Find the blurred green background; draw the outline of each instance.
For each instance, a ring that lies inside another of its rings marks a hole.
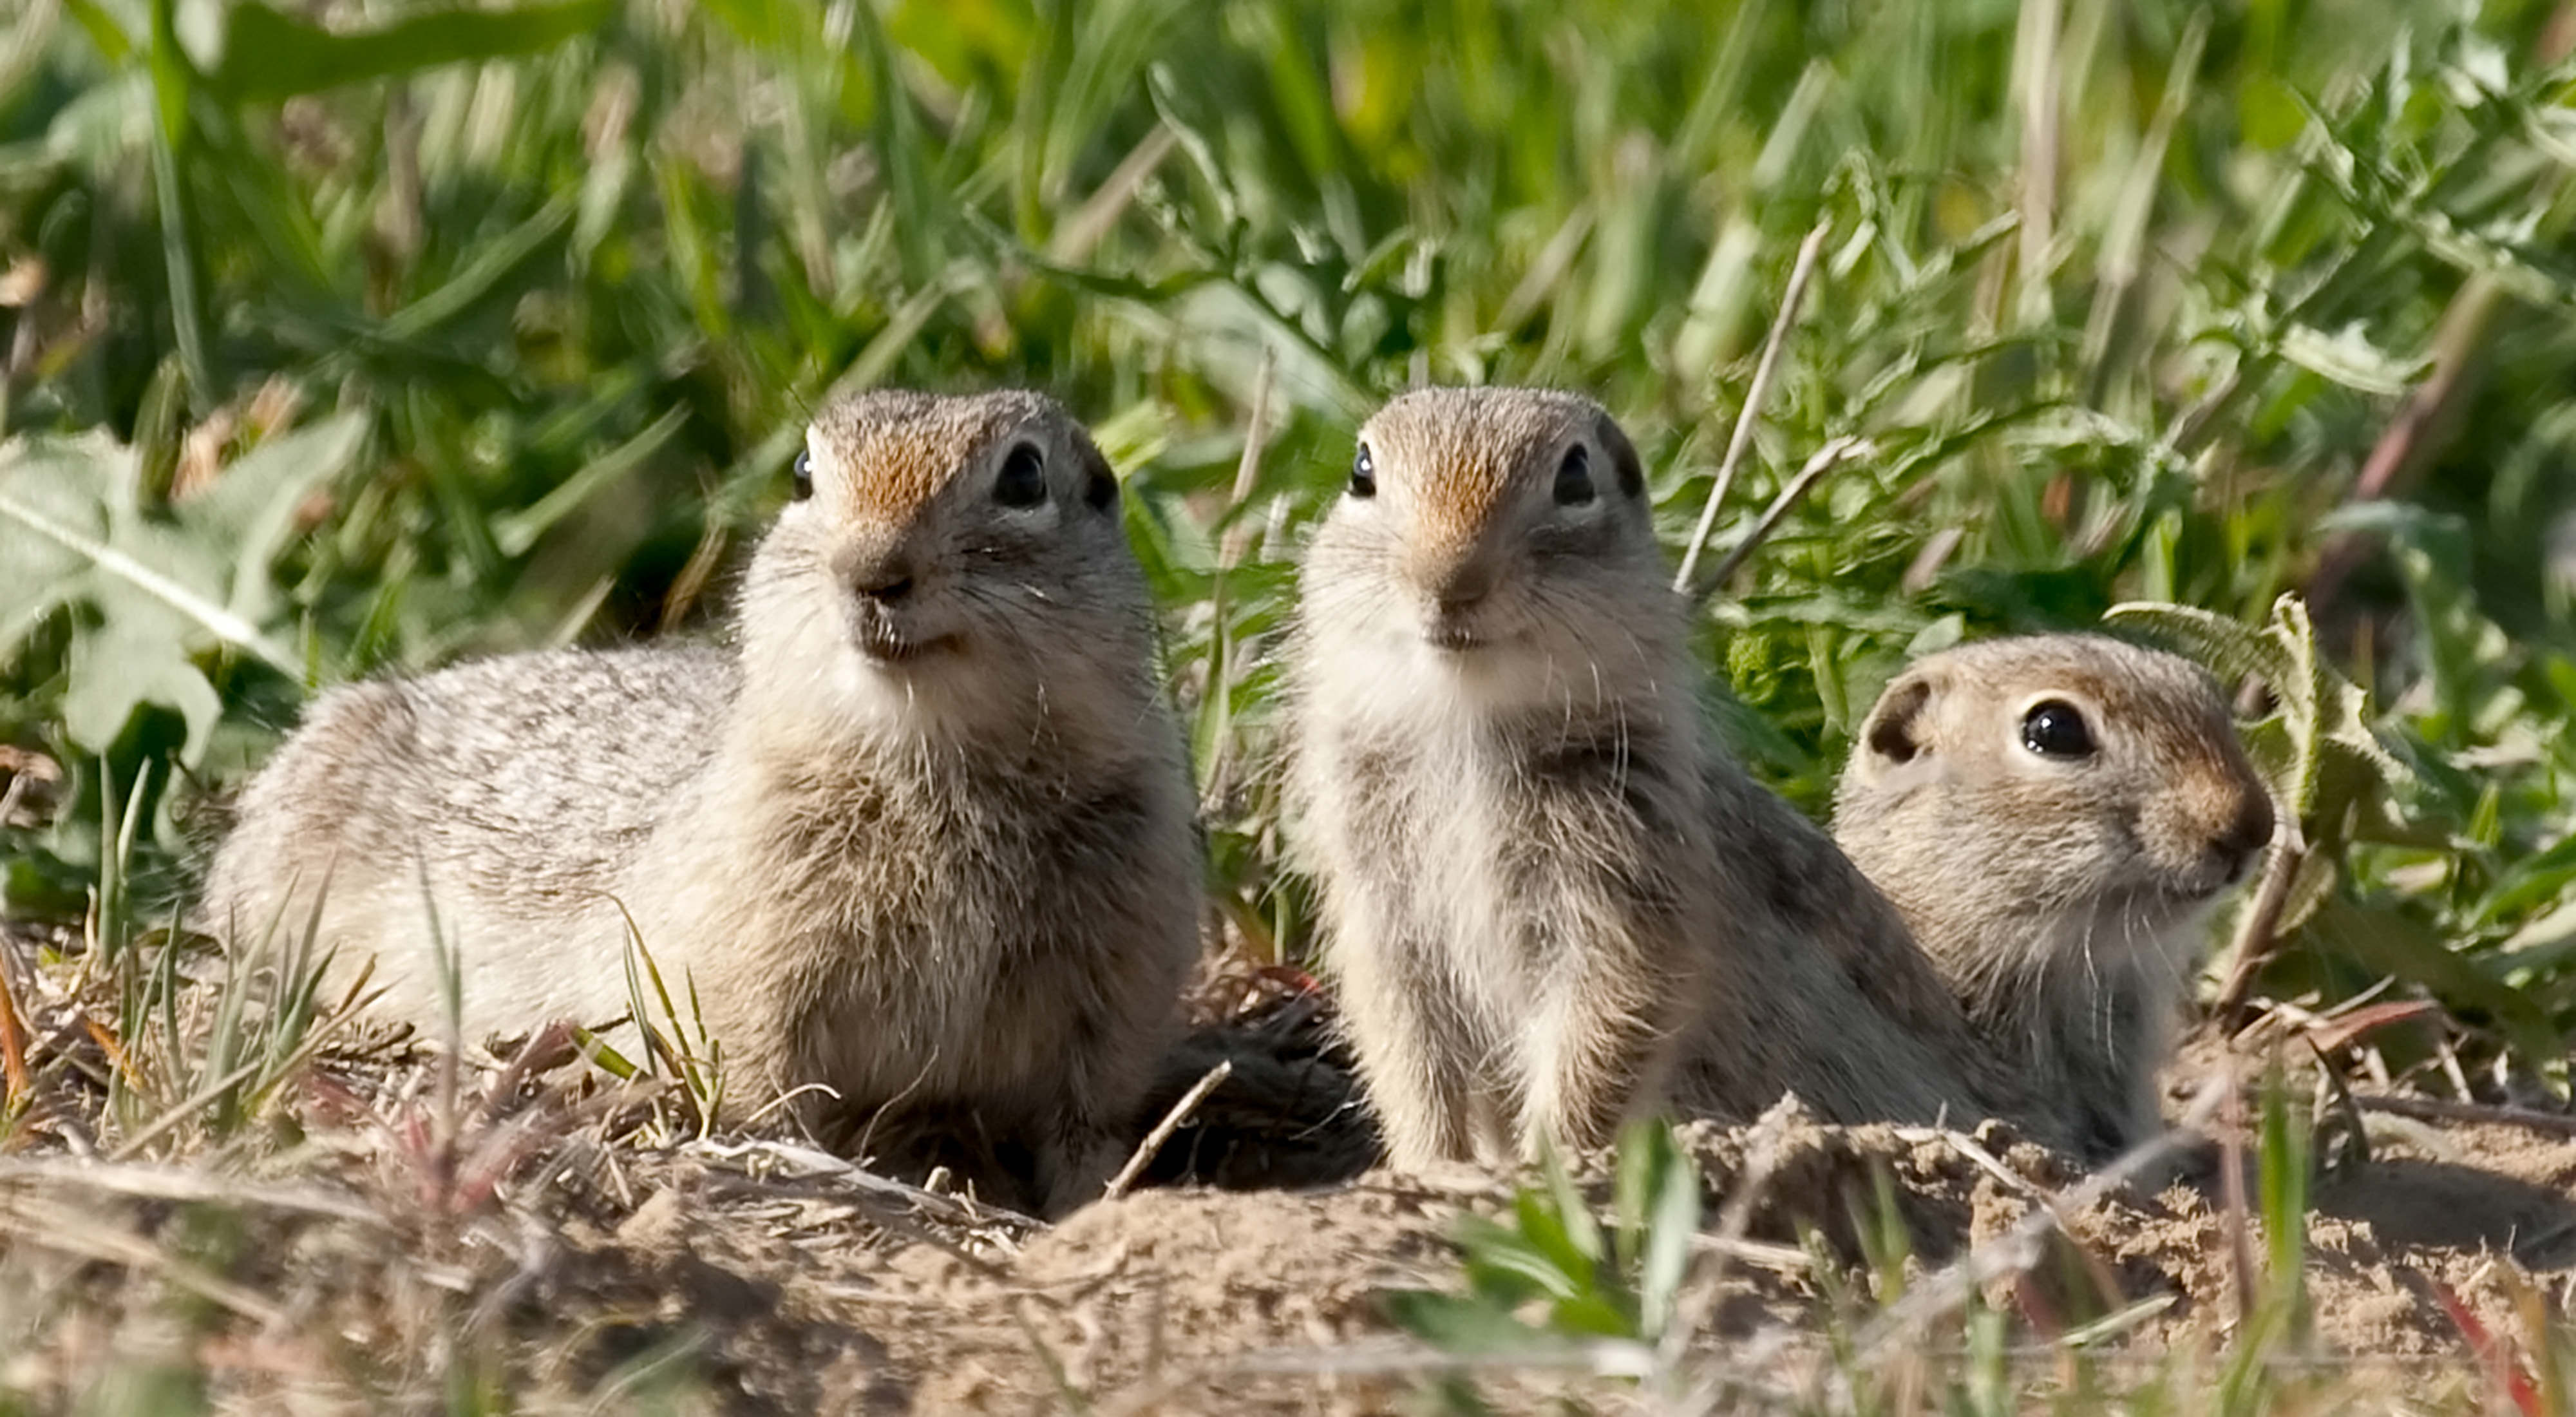
[[[1831,474],[1711,603],[1704,645],[1739,747],[1769,781],[1819,813],[1851,724],[1906,654],[1972,634],[2090,624],[2116,600],[2178,600],[2254,626],[2286,590],[2310,595],[2327,655],[2371,692],[2368,722],[2394,757],[2331,780],[2310,804],[2311,859],[2262,989],[2325,1007],[2392,973],[2454,1006],[2468,1063],[2508,1054],[2548,1083],[2575,1018],[2576,314],[2574,4],[2381,0],[1540,3],[1235,0],[591,0],[527,5],[11,0],[0,42],[0,789],[0,879],[18,920],[79,921],[121,836],[162,898],[179,891],[202,801],[253,765],[313,685],[485,652],[709,626],[740,553],[778,502],[804,414],[837,385],[1040,386],[1091,420],[1128,485],[1132,533],[1166,608],[1173,690],[1193,721],[1214,843],[1210,885],[1236,949],[1295,959],[1306,929],[1279,862],[1264,706],[1301,532],[1340,485],[1357,417],[1413,381],[1548,381],[1597,392],[1640,441],[1676,550],[1697,518],[1802,237],[1827,230],[1812,286],[1713,546],[1722,551],[1825,440],[1864,433],[1876,452]]]

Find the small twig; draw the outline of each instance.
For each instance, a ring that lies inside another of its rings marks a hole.
[[[1822,246],[1832,227],[1829,218],[1820,220],[1800,245],[1779,307],[1737,417],[1715,479],[1676,576],[1673,589],[1687,594],[1694,582],[1696,567],[1749,444],[1776,370],[1788,333],[1794,326]]]
[[[148,1165],[105,1163],[75,1163],[50,1159],[0,1158],[0,1184],[51,1183],[159,1200],[218,1203],[311,1214],[384,1228],[392,1224],[384,1215],[353,1197],[307,1186],[262,1185],[235,1181],[193,1170]]]
[[[1693,1248],[1701,1252],[1716,1255],[1732,1263],[1744,1263],[1787,1275],[1804,1275],[1816,1269],[1816,1257],[1806,1250],[1790,1245],[1703,1234],[1692,1237]]]
[[[2562,1136],[2576,1136],[2576,1116],[2507,1105],[2489,1105],[2393,1095],[2355,1095],[2352,1100],[2362,1111],[2376,1111],[2423,1120],[2450,1121],[2511,1126]]]
[[[2236,1306],[2236,1320],[2240,1329],[2251,1321],[2256,1303],[2255,1263],[2251,1247],[2249,1217],[2250,1207],[2244,1185],[2245,1158],[2242,1138],[2245,1127],[2242,1093],[2231,1077],[2224,1108],[2226,1126],[2221,1142],[2221,1188],[2225,1219],[2225,1236],[2230,1257]]]
[[[2283,809],[2279,817],[2274,839],[2257,892],[2241,916],[2230,949],[2231,968],[2211,1010],[2224,1027],[2233,1024],[2251,990],[2254,978],[2277,944],[2279,926],[2298,872],[2304,862],[2307,845],[2295,814]]]
[[[10,983],[11,963],[5,951],[0,951],[0,1084],[5,1084],[5,1090],[0,1090],[0,1106],[14,1106],[21,1098],[32,1095],[32,1079],[27,1066],[27,1032]],[[6,811],[0,809],[0,821],[5,821]]]
[[[1732,575],[1769,536],[1822,477],[1843,462],[1871,455],[1876,449],[1868,440],[1847,435],[1832,439],[1811,456],[1791,482],[1785,486],[1744,539],[1728,552],[1706,584],[1710,593],[1727,582]]]
[[[1108,1184],[1103,1194],[1103,1200],[1116,1200],[1124,1194],[1178,1128],[1210,1093],[1231,1075],[1231,1060],[1220,1060],[1181,1097],[1148,1134],[1127,1162]]]
[[[2056,1193],[2014,1172],[1972,1136],[1947,1127],[1919,1128],[1897,1127],[1898,1136],[1918,1140],[1937,1140],[2007,1188],[2047,1213],[2065,1242],[2073,1247],[2106,1304],[2117,1306],[2125,1299],[2114,1274],[2096,1251],[2077,1235],[2069,1213]]]
[[[2458,1059],[2457,1052],[2448,1036],[2437,1037],[2436,1054],[2444,1075],[2451,1085],[2457,1099],[2464,1104],[2473,1102],[2473,1092]]]
[[[2317,1065],[2319,1086],[2325,1095],[2313,1100],[2310,1108],[2320,1124],[2316,1130],[2321,1137],[2325,1135],[2324,1120],[2330,1114],[2350,1130],[2350,1162],[2357,1166],[2367,1165],[2371,1159],[2370,1140],[2354,1094],[2312,1032],[2303,1038]]]
[[[680,1153],[736,1164],[755,1156],[795,1168],[794,1175],[817,1178],[826,1177],[847,1183],[857,1189],[897,1198],[949,1220],[974,1225],[1003,1224],[1033,1230],[1039,1226],[1034,1218],[991,1202],[935,1192],[865,1170],[827,1152],[787,1142],[755,1140],[729,1144],[700,1138],[681,1145]],[[755,1174],[747,1166],[743,1174]]]
[[[1248,534],[1240,515],[1257,487],[1262,458],[1265,448],[1276,362],[1274,351],[1266,345],[1256,372],[1242,452],[1225,514],[1232,521],[1222,546],[1222,568],[1229,571],[1239,564],[1247,548]]]
[[[1220,557],[1209,603],[1215,649],[1207,689],[1219,718],[1201,797],[1202,810],[1212,816],[1223,803],[1231,774],[1231,682],[1235,674],[1233,637],[1230,632],[1230,579],[1248,548],[1249,534],[1243,523],[1244,510],[1258,484],[1275,371],[1275,355],[1266,345],[1256,374],[1243,447],[1224,517],[1232,522],[1220,544]]]
[[[1132,203],[1138,191],[1178,143],[1177,134],[1166,124],[1158,122],[1054,234],[1045,253],[1051,261],[1069,265],[1085,261]]]
[[[2182,1295],[2174,1291],[2166,1291],[2125,1306],[2101,1318],[2068,1330],[2054,1344],[2033,1353],[2033,1357],[2047,1356],[2061,1351],[2082,1349],[2126,1333],[2182,1302]]]
[[[2022,108],[2019,305],[2024,324],[2035,324],[2045,318],[2048,301],[2046,278],[2058,191],[2062,114],[2060,55],[2061,14],[2059,0],[2036,0],[2021,5],[2015,55],[2015,76]]]

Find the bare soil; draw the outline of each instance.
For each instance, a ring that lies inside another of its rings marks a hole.
[[[295,1133],[243,1138],[157,1165],[84,1157],[80,1119],[37,1117],[0,1158],[0,1408],[67,1409],[182,1385],[232,1410],[345,1411],[434,1403],[466,1374],[532,1409],[626,1404],[676,1390],[684,1410],[889,1412],[1375,1412],[1400,1408],[1443,1363],[1385,1320],[1385,1291],[1458,1285],[1457,1216],[1506,1212],[1517,1181],[1464,1169],[1408,1176],[1373,1167],[1374,1138],[1313,991],[1282,977],[1229,1001],[1175,1058],[1157,1111],[1221,1058],[1236,1070],[1164,1144],[1134,1190],[1045,1227],[940,1189],[889,1182],[786,1137],[674,1140],[643,1123],[651,1107],[575,1065],[474,1075],[446,1102],[435,1065],[389,1044],[347,1049],[314,1070]],[[1926,1353],[1958,1348],[1963,1330],[1938,1281],[1975,1259],[1974,1290],[2031,1341],[2117,1314],[2107,1350],[2139,1358],[2215,1348],[2242,1319],[2240,1282],[2261,1269],[2263,1238],[2223,1182],[2246,1148],[2203,1143],[2155,1181],[2098,1194],[2075,1169],[1993,1123],[1970,1135],[1920,1128],[1826,1126],[1786,1104],[1754,1127],[1685,1126],[1680,1139],[1701,1172],[1710,1227],[1734,1203],[1742,1232],[1708,1244],[1685,1300],[1694,1340],[1753,1390],[1788,1402],[1823,1390],[1837,1360],[1822,1335]],[[2305,1268],[2320,1359],[2387,1365],[2400,1388],[2478,1380],[2476,1333],[2523,1334],[2532,1304],[2563,1314],[2576,1274],[2576,1141],[2554,1126],[2359,1115],[2363,1140],[2314,1178]],[[1900,1304],[1866,1243],[1891,1200],[1909,1253]],[[1574,1378],[1513,1370],[1484,1374],[1487,1394],[1512,1408]],[[2231,1062],[2206,1041],[2174,1070],[2178,1100]],[[1579,1158],[1582,1182],[1604,1199],[1607,1158]],[[2215,1128],[2242,1137],[2241,1110]]]

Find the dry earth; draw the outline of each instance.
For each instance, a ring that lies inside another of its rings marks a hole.
[[[67,1091],[22,1123],[0,1157],[0,1410],[145,1405],[182,1391],[235,1410],[336,1411],[443,1405],[482,1384],[530,1409],[631,1406],[675,1391],[682,1410],[1366,1412],[1399,1408],[1441,1364],[1382,1317],[1386,1289],[1456,1286],[1455,1217],[1509,1207],[1510,1181],[1465,1171],[1414,1176],[1365,1169],[1374,1145],[1311,992],[1276,976],[1236,993],[1174,1062],[1167,1099],[1222,1056],[1238,1069],[1165,1144],[1135,1190],[1046,1229],[959,1196],[890,1182],[783,1138],[658,1139],[655,1107],[576,1064],[472,1073],[446,1102],[435,1063],[381,1040],[324,1057],[270,1127],[153,1165],[86,1155],[98,1124]],[[1738,1201],[1742,1232],[1704,1245],[1684,1309],[1735,1400],[1765,1405],[1826,1398],[1838,1361],[1919,1361],[1962,1342],[1940,1278],[2010,1258],[2018,1234],[2035,1264],[1966,1279],[2034,1341],[2115,1312],[2129,1325],[2108,1348],[2137,1361],[2216,1347],[2238,1320],[2239,1233],[2219,1145],[2183,1154],[2160,1185],[2104,1189],[1992,1124],[1973,1137],[1928,1129],[1819,1126],[1787,1106],[1754,1128],[1684,1127],[1712,1224]],[[2576,1147],[2565,1120],[2417,1122],[2370,1113],[2366,1161],[2347,1157],[2316,1180],[2306,1274],[2317,1317],[2312,1353],[2388,1366],[2396,1390],[2484,1391],[2461,1320],[2503,1335],[2529,1331],[2517,1304],[2563,1308],[2576,1272]],[[1907,1299],[1883,1306],[1859,1240],[1889,1194],[1912,1248]],[[1582,1379],[1522,1369],[1480,1375],[1503,1406]],[[72,1082],[104,1068],[93,1041],[38,1027],[80,1065],[55,1071]],[[2226,1064],[2225,1049],[2205,1044],[2175,1075],[2186,1091]],[[1579,1172],[1604,1199],[1602,1157]],[[1860,1346],[1834,1360],[1827,1331]]]

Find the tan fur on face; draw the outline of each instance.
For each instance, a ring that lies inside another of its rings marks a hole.
[[[971,398],[953,398],[900,390],[868,392],[827,405],[816,413],[808,434],[816,501],[835,520],[908,524],[951,482],[972,471],[997,442],[1028,424],[1063,415],[1040,395],[1012,391]]]
[[[309,915],[347,964],[372,959],[383,1012],[442,1037],[448,1017],[428,939],[431,920],[460,956],[464,1038],[530,1031],[561,1018],[606,1029],[626,1014],[629,922],[678,999],[721,1043],[730,1109],[747,1117],[792,1094],[816,1127],[902,1161],[895,1139],[971,1166],[978,1151],[1028,1160],[980,1174],[989,1195],[1058,1211],[1093,1194],[1117,1161],[1195,953],[1199,873],[1190,774],[1155,672],[1151,609],[1099,454],[1078,422],[1040,395],[1008,393],[965,398],[865,393],[825,408],[814,423],[815,495],[786,507],[756,550],[736,607],[731,644],[514,655],[328,693],[244,793],[240,825],[217,855],[197,920],[237,940]],[[996,466],[1020,442],[1042,453],[1048,495],[1035,507],[1003,507],[991,495]],[[900,598],[878,597],[897,569],[910,585]]]
[[[1436,596],[1447,588],[1459,569],[1489,551],[1488,541],[1516,523],[1503,507],[1507,493],[1526,493],[1578,436],[1620,440],[1620,452],[1633,462],[1634,452],[1599,407],[1578,396],[1539,390],[1513,390],[1510,397],[1495,397],[1491,390],[1429,389],[1399,397],[1375,415],[1360,432],[1360,441],[1380,463],[1410,470],[1389,482],[1383,495],[1402,504],[1410,520],[1402,564],[1417,593]],[[1613,469],[1598,470],[1606,484]]]
[[[1290,825],[1298,858],[1320,888],[1328,956],[1371,1097],[1398,1162],[1525,1153],[1545,1135],[1584,1146],[1607,1140],[1622,1117],[1672,1104],[1694,1113],[1746,1120],[1792,1088],[1824,1114],[1848,1120],[1978,1115],[2009,1088],[1981,1091],[1964,1018],[1887,907],[1814,826],[1757,786],[1703,728],[1682,603],[1671,591],[1629,442],[1596,404],[1568,393],[1504,389],[1419,391],[1392,402],[1360,432],[1376,466],[1376,495],[1341,499],[1309,548],[1291,665]],[[1597,497],[1561,507],[1552,493],[1569,447],[1584,447]]]
[[[2185,659],[2096,636],[2049,635],[1987,641],[1926,657],[1892,682],[1865,724],[1837,797],[1836,840],[1896,904],[1987,1037],[2088,1155],[2110,1156],[2155,1128],[2153,1080],[2199,957],[2203,920],[2220,892],[2250,870],[2273,831],[2271,800],[2240,747],[2223,701],[2205,672]],[[2033,752],[2021,742],[2021,724],[2034,707],[2055,700],[2080,713],[2096,746],[2092,754],[2060,761]]]

